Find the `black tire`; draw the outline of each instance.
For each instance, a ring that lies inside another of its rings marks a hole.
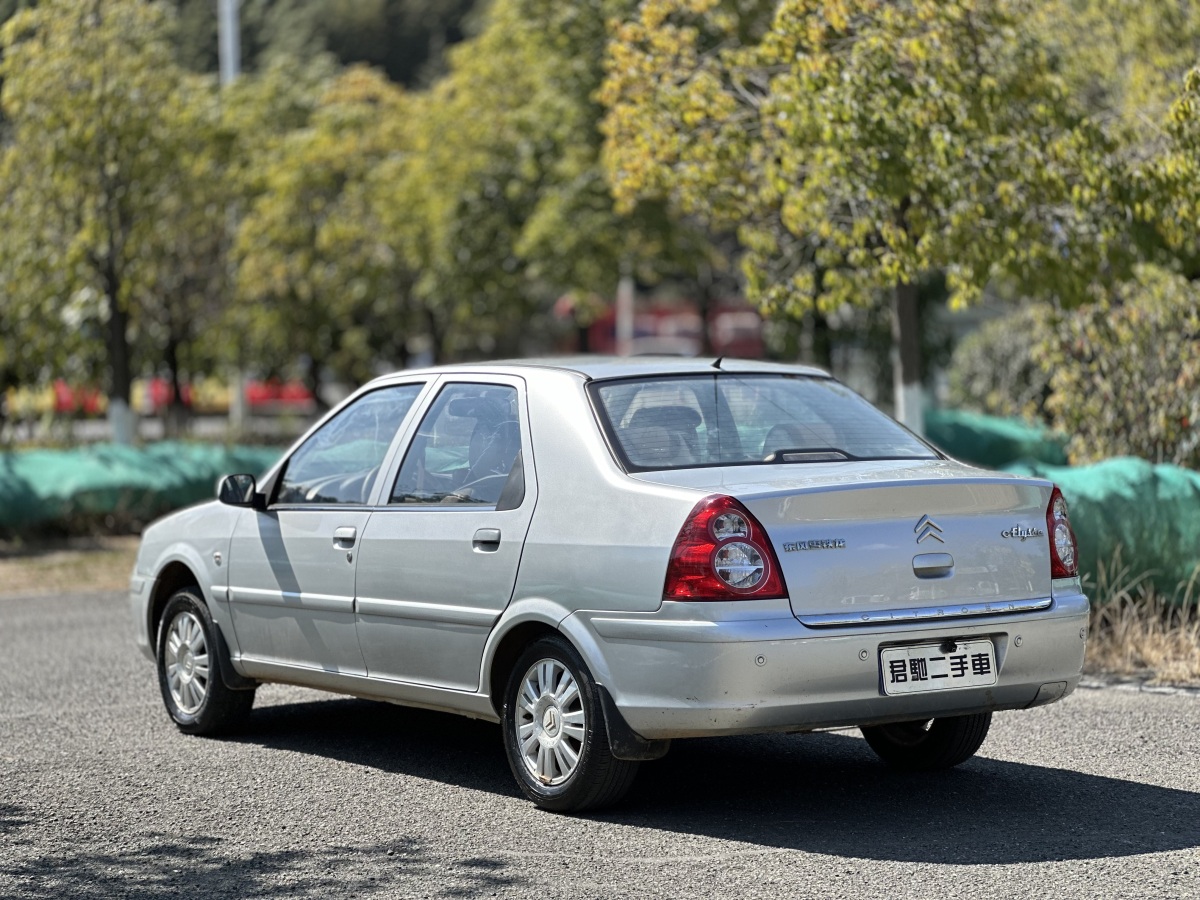
[[[580,812],[611,805],[623,798],[635,778],[639,763],[615,758],[611,753],[603,711],[594,679],[576,649],[561,636],[549,636],[533,642],[517,660],[506,685],[502,715],[503,740],[510,767],[522,792],[540,808],[558,812]],[[538,758],[528,760],[520,733],[526,729],[525,747]],[[539,693],[539,684],[548,683],[561,688]],[[545,761],[541,778],[535,771]],[[522,695],[531,678],[530,691]]]
[[[991,711],[971,715],[866,727],[861,728],[864,738],[881,759],[893,767],[908,771],[931,771],[952,768],[972,757],[983,743],[988,733],[992,716]]]
[[[210,736],[229,733],[244,722],[254,704],[255,689],[233,690],[227,687],[222,677],[222,667],[231,664],[223,657],[216,627],[207,608],[196,588],[185,588],[176,592],[167,602],[158,630],[156,664],[160,688],[167,711],[179,729],[185,733]]]

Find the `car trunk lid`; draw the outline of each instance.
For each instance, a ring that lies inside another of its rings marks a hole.
[[[639,479],[731,495],[743,503],[765,528],[782,569],[793,612],[801,621],[818,627],[1023,610],[1044,606],[1051,594],[1049,549],[1045,517],[1051,486],[1044,482],[974,469],[948,460],[847,462],[743,466],[641,473]]]

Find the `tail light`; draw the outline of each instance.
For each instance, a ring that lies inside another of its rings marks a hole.
[[[1059,488],[1054,486],[1046,515],[1048,528],[1051,562],[1051,577],[1055,579],[1078,576],[1077,542],[1069,520],[1067,504]]]
[[[763,528],[742,504],[729,496],[713,495],[697,503],[676,539],[668,566],[664,594],[666,600],[696,600],[773,599],[785,596],[785,590],[777,559]]]

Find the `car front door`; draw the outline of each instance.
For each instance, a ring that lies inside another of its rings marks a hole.
[[[360,541],[356,596],[359,639],[369,675],[379,678],[466,690],[477,689],[484,644],[490,630],[511,598],[521,552],[536,497],[522,379],[497,377],[486,381],[444,381],[411,439],[390,492],[372,516]]]
[[[289,457],[278,476],[266,511],[246,510],[236,526],[229,554],[229,594],[233,626],[243,659],[348,674],[365,674],[365,664],[359,648],[354,615],[355,557],[370,516],[370,500],[384,489],[377,483],[400,424],[419,396],[423,383],[389,385],[360,396],[313,432]]]

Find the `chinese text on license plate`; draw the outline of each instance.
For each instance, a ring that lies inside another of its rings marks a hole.
[[[990,640],[967,641],[954,641],[887,648],[881,651],[881,670],[884,692],[889,695],[943,690],[963,687],[990,686],[997,682],[997,669],[993,644]]]

